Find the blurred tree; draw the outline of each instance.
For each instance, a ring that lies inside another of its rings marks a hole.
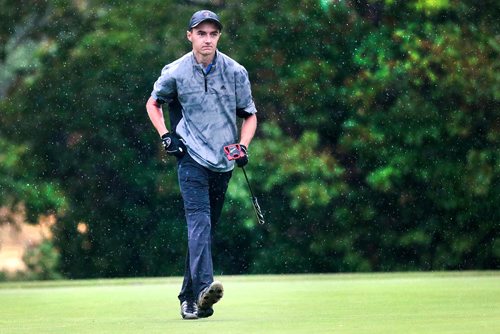
[[[263,163],[257,167],[266,170],[259,178],[260,191],[269,194],[269,207],[279,211],[267,239],[280,251],[280,256],[269,257],[268,251],[263,249],[256,262],[266,264],[255,269],[274,268],[278,271],[452,269],[498,266],[500,251],[497,241],[499,213],[494,204],[498,199],[498,151],[498,42],[494,39],[498,26],[491,20],[499,5],[478,6],[464,1],[453,6],[447,2],[415,1],[400,2],[386,1],[320,1],[318,6],[312,1],[303,1],[299,8],[294,2],[282,1],[232,7],[237,38],[230,46],[248,62],[249,72],[256,76],[255,94],[266,119],[277,123],[285,132],[269,134],[251,149]],[[325,175],[318,176],[312,171],[304,173],[303,178],[293,177],[293,164],[313,166],[325,150],[335,163],[322,163],[323,168],[339,171],[340,180],[332,184],[338,195],[323,202],[317,191],[328,189]],[[321,146],[310,145],[309,149],[319,155],[293,154],[305,133],[316,135]],[[280,143],[281,151],[268,155],[272,141]],[[309,205],[311,197],[317,206],[313,211]],[[295,237],[294,230],[303,233],[303,239]]]
[[[1,13],[0,11],[0,98],[5,97],[9,92],[16,88],[16,83],[21,80],[26,76],[34,72],[38,65],[36,54],[36,50],[45,40],[45,29],[49,21],[54,19],[54,8],[53,1],[22,0],[22,1],[4,0],[0,2]]]
[[[58,266],[60,257],[58,252],[54,248],[53,244],[49,240],[45,240],[38,245],[28,247],[23,257],[23,259],[28,269],[23,278],[25,279],[38,280],[44,280],[61,279],[62,277],[58,271]]]
[[[71,4],[60,4],[55,15],[46,28],[47,44],[39,50],[40,68],[33,79],[25,82],[22,91],[16,93],[6,108],[14,116],[6,121],[5,128],[9,137],[26,138],[30,160],[19,162],[19,166],[28,166],[37,177],[51,184],[60,183],[69,206],[55,226],[55,244],[61,252],[60,270],[68,277],[97,277],[151,275],[173,275],[182,271],[185,250],[182,236],[184,232],[183,215],[177,184],[174,161],[160,159],[165,156],[147,117],[144,104],[163,65],[189,51],[189,45],[185,39],[185,25],[174,24],[152,25],[152,22],[174,22],[183,11],[188,18],[193,8],[163,1],[153,1],[143,4],[126,3],[110,6],[108,2],[94,1],[81,8]],[[15,101],[32,101],[28,104],[21,102],[21,109]],[[23,117],[23,123],[16,122],[16,117]],[[158,7],[171,10],[158,11]]]
[[[30,168],[31,155],[26,141],[10,135],[15,132],[20,121],[17,110],[7,108],[9,96],[22,86],[23,80],[31,80],[39,65],[37,51],[43,44],[46,38],[45,29],[53,13],[52,1],[15,1],[5,0],[0,3],[0,111],[0,153],[0,205],[8,207],[12,213],[17,214],[20,207],[26,209],[27,219],[32,222],[36,222],[39,214],[53,211],[63,212],[66,207],[66,201],[57,181],[51,182],[37,176],[37,172]]]
[[[498,142],[497,127],[498,93],[496,89],[499,83],[498,68],[498,49],[492,39],[492,31],[485,26],[457,26],[455,19],[432,22],[439,8],[445,10],[448,17],[462,17],[464,7],[453,10],[444,6],[437,8],[431,6],[430,20],[420,17],[419,21],[385,27],[363,39],[354,57],[360,68],[360,75],[348,87],[352,92],[350,100],[355,109],[350,119],[344,123],[346,132],[342,139],[342,149],[356,152],[356,164],[365,176],[365,181],[378,200],[376,220],[380,226],[398,231],[396,239],[381,240],[375,243],[379,249],[391,249],[401,256],[391,268],[456,268],[468,269],[487,264],[492,268],[498,261],[494,256],[495,236],[498,230],[499,211],[493,206],[500,194],[493,184],[498,181]]]
[[[11,213],[18,214],[27,215],[27,219],[31,222],[36,222],[40,213],[57,212],[62,214],[67,207],[67,201],[57,181],[52,182],[35,177],[35,173],[27,167],[21,167],[25,163],[29,163],[30,159],[25,146],[11,143],[0,137],[0,180],[1,200],[0,204],[10,209]],[[15,222],[8,214],[5,219],[10,222]],[[5,222],[0,219],[0,224]]]
[[[266,220],[271,222],[263,235],[262,246],[253,262],[252,272],[293,272],[355,270],[368,270],[372,267],[358,244],[364,233],[362,221],[370,221],[374,212],[359,205],[359,177],[352,165],[350,153],[335,149],[342,134],[342,124],[348,119],[351,108],[345,85],[359,69],[352,56],[360,40],[370,30],[353,7],[345,3],[335,4],[333,9],[326,11],[319,1],[306,1],[299,7],[292,1],[271,2],[265,1],[258,4],[231,7],[234,26],[229,26],[237,37],[229,47],[245,64],[254,78],[254,92],[263,120],[269,123],[261,129],[263,138],[249,148],[255,161],[248,168],[255,168],[254,177],[258,178],[258,192],[266,194],[261,204],[266,211]]]
[[[244,65],[250,74],[261,125],[255,141],[250,147],[250,163],[247,170],[266,217],[266,226],[256,225],[247,187],[239,169],[234,172],[215,244],[215,267],[221,273],[302,272],[493,268],[500,266],[499,219],[499,117],[498,5],[492,1],[328,1],[263,1],[245,4],[227,1],[220,13],[225,23],[220,48]],[[60,207],[54,242],[60,253],[60,268],[67,277],[96,277],[180,274],[184,255],[184,225],[173,159],[165,158],[143,106],[162,67],[191,49],[185,38],[185,21],[199,7],[175,1],[160,1],[113,3],[96,1],[51,4],[50,18],[42,29],[44,36],[35,53],[38,64],[1,102],[0,145],[7,153],[0,154],[1,184],[14,202],[20,198],[33,207],[33,214]],[[24,184],[37,184],[28,192]]]

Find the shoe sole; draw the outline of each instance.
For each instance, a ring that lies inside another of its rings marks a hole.
[[[217,281],[214,281],[210,286],[200,297],[198,304],[199,309],[202,309],[206,311],[211,308],[213,304],[217,303],[223,296],[223,287],[221,283]],[[212,312],[213,314],[213,309]]]
[[[210,308],[206,309],[199,309],[198,312],[198,318],[206,318],[212,316],[214,312],[213,308]]]
[[[198,316],[194,314],[186,315],[188,314],[181,314],[183,319],[186,320],[193,320],[198,319]]]

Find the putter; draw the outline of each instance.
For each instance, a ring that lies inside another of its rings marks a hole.
[[[260,206],[257,199],[254,194],[252,189],[245,169],[242,166],[241,168],[243,171],[252,199],[252,202],[257,219],[260,224],[264,224],[265,222]],[[232,144],[224,147],[224,151],[229,161],[230,160],[235,160],[243,156],[245,156],[245,152],[241,148],[241,144]]]

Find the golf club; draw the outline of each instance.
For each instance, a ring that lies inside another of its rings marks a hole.
[[[254,194],[252,189],[245,169],[242,166],[241,168],[243,171],[252,199],[252,202],[257,219],[260,224],[264,224],[265,222],[260,206],[257,199]],[[245,155],[245,152],[241,149],[241,145],[237,144],[233,144],[224,147],[224,150],[229,161],[230,160],[235,160]]]

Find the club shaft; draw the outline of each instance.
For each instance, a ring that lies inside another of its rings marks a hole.
[[[241,167],[243,171],[245,178],[251,194],[252,198],[254,198],[255,197],[250,184],[249,180],[247,176],[247,174],[244,168],[245,167]]]
[[[249,188],[252,199],[252,203],[255,211],[255,213],[260,224],[264,224],[265,223],[264,218],[259,205],[256,197],[255,197],[252,189],[246,172],[244,168],[242,167],[241,167],[243,171],[248,187]]]

